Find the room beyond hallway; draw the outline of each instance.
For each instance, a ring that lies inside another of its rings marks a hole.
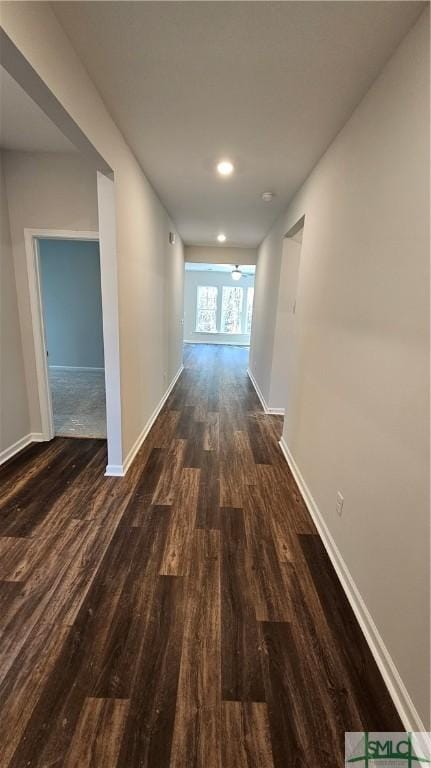
[[[236,345],[249,346],[252,328],[255,276],[255,265],[189,262],[185,261],[184,295],[184,342],[189,343]],[[239,262],[242,250],[231,248],[230,252]],[[224,249],[213,249],[220,252]],[[201,249],[206,252],[211,249]]]
[[[344,730],[402,731],[401,723],[280,450],[281,418],[265,415],[246,372],[248,350],[225,346],[187,345],[185,352],[185,369],[125,478],[105,478],[106,448],[102,441],[61,439],[29,448],[0,470],[1,627],[4,647],[0,667],[2,713],[0,735],[2,768],[55,765],[71,768],[93,764],[99,768],[285,768],[289,766],[340,768],[344,765]]]
[[[104,356],[103,320],[99,242],[96,238],[89,239],[49,237],[37,239],[37,258],[39,267],[45,344],[45,349],[42,354],[48,358],[48,382],[51,395],[52,416],[54,436],[107,438]]]

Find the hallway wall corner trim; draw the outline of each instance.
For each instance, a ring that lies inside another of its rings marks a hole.
[[[285,408],[272,408],[268,406],[265,400],[257,382],[249,368],[247,368],[247,373],[252,383],[260,401],[265,413],[271,415],[285,415]]]
[[[121,477],[125,476],[132,463],[155,421],[184,369],[184,365],[182,364],[173,378],[170,384],[132,447],[122,465],[107,465],[105,473],[105,476]]]
[[[406,730],[412,732],[426,732],[427,730],[418,713],[403,681],[364,601],[344,560],[328,528],[313,496],[283,437],[279,442],[281,450],[297,484],[304,501],[317,529],[344,591],[366,640]]]
[[[43,434],[39,432],[32,432],[22,437],[13,444],[7,448],[0,452],[0,465],[13,458],[17,454],[33,442],[42,442],[46,440]]]

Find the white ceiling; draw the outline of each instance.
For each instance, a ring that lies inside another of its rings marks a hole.
[[[51,4],[111,113],[175,221],[186,244],[213,244],[218,231],[226,232],[228,245],[257,246],[353,110],[426,4],[413,2],[328,2],[58,2]],[[233,178],[222,180],[213,173],[216,160],[229,157],[237,168]],[[276,193],[272,203],[264,203],[259,196],[266,189]]]
[[[227,273],[232,272],[235,265],[221,264],[210,264],[191,262],[185,262],[185,271],[210,271]],[[256,265],[241,265],[240,269],[242,273],[250,276],[255,274]]]
[[[71,143],[51,121],[40,108],[8,73],[4,68],[0,66],[0,148],[10,150],[33,151],[62,152],[77,151]]]

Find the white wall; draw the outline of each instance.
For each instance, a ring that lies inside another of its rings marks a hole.
[[[0,334],[0,458],[6,458],[6,451],[31,432],[27,398],[25,375],[14,268],[7,201],[3,170],[3,153],[0,152],[0,261],[1,266],[0,281],[1,292],[0,309],[1,315]]]
[[[243,277],[237,282],[232,280],[230,273],[204,270],[200,271],[185,271],[184,301],[184,341],[189,342],[198,342],[241,345],[250,345],[250,334],[204,333],[196,332],[197,286],[214,286],[218,288],[217,328],[221,328],[222,286],[238,286],[244,288],[243,299],[243,306],[245,311],[247,295],[247,287],[254,287],[254,276]]]
[[[166,305],[167,297],[182,290],[179,269],[167,270],[167,258],[182,260],[182,245],[178,234],[175,256],[168,256],[168,233],[176,229],[117,127],[109,115],[100,96],[77,56],[48,3],[2,4],[2,26],[9,37],[99,154],[113,170],[115,179],[120,350],[123,458],[130,452],[166,389],[167,365],[171,370],[180,358],[179,348],[180,332],[175,345],[167,339],[168,328],[179,325],[181,317],[172,318],[172,313],[181,311],[180,298],[169,309]],[[169,284],[170,278],[179,283]]]
[[[97,186],[99,231],[100,271],[102,300],[105,378],[108,462],[106,473],[112,475],[123,471],[123,461],[121,378],[119,331],[118,274],[116,253],[117,229],[114,180],[98,170],[97,175]]]
[[[288,405],[283,437],[311,492],[423,723],[429,724],[429,556],[430,532],[429,509],[429,127],[429,13],[425,11],[277,223],[260,248],[256,284],[256,328],[252,341],[251,363],[253,374],[268,400],[281,384],[275,380],[285,320],[281,311],[274,314],[281,263],[283,235],[305,214],[299,277],[296,320],[299,362],[295,369],[297,396],[292,407]],[[338,489],[345,497],[343,517],[338,517],[334,508]]]
[[[184,333],[183,320],[184,312],[183,308],[184,300],[184,269],[183,246],[180,239],[176,238],[175,245],[166,245],[165,259],[166,263],[166,296],[165,300],[166,312],[166,337],[168,341],[167,348],[166,378],[168,385],[182,366],[183,354],[183,339]]]
[[[299,376],[292,375],[297,371],[300,364],[298,345],[298,328],[296,307],[301,250],[301,243],[287,237],[283,243],[283,248],[277,302],[277,314],[274,337],[274,342],[269,401],[273,409],[283,409],[289,413],[296,412],[296,401],[298,393]]]
[[[257,262],[257,249],[253,248],[244,248],[224,246],[185,246],[184,253],[184,258],[186,262],[195,262],[207,264],[212,264],[255,265]]]
[[[259,385],[262,394],[268,406],[273,406],[270,402],[271,373],[272,367],[274,338],[277,308],[278,293],[280,281],[281,253],[278,248],[278,236],[271,231],[259,249],[255,278],[254,315],[253,320],[250,347],[249,367]]]

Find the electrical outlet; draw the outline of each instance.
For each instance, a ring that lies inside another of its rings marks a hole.
[[[337,493],[336,506],[336,510],[337,514],[341,517],[343,511],[344,499],[343,495],[339,492]]]

